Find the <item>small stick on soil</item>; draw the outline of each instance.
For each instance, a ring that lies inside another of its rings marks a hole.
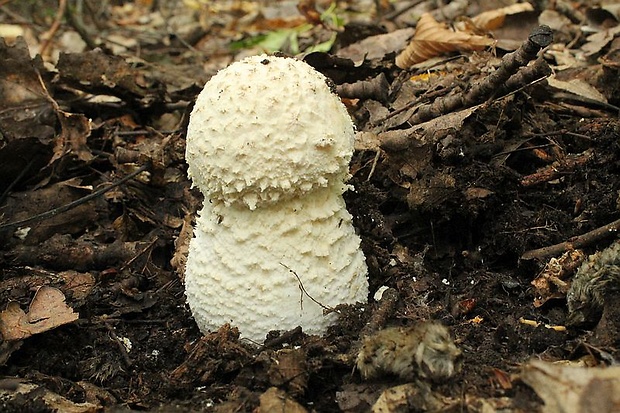
[[[389,83],[384,73],[381,73],[377,76],[369,80],[354,82],[356,83],[346,83],[336,86],[337,94],[342,97],[352,99],[373,99],[384,103],[388,101],[389,89]]]
[[[141,166],[140,168],[107,187],[101,189],[60,207],[38,214],[20,221],[13,222],[2,224],[0,226],[0,231],[17,228],[29,223],[42,221],[70,210],[93,199],[98,197],[135,177],[150,168],[150,164],[148,163]]]
[[[372,314],[369,321],[361,331],[360,336],[363,337],[371,334],[383,328],[388,320],[393,314],[399,299],[399,295],[397,290],[393,288],[389,288],[384,291],[378,306]]]
[[[41,47],[40,54],[42,56],[46,56],[48,50],[51,44],[53,39],[61,24],[63,17],[65,13],[67,4],[67,0],[59,0],[58,10],[55,17],[54,21],[52,25],[46,34],[47,37]]]
[[[526,66],[528,62],[536,58],[538,52],[543,48],[548,46],[553,41],[553,33],[550,27],[543,24],[532,31],[525,42],[515,51],[504,56],[497,70],[474,85],[465,95],[460,93],[441,98],[428,105],[421,106],[418,110],[408,121],[413,124],[421,123],[454,111],[459,108],[473,106],[483,101],[504,85],[510,77],[516,73],[520,67]]]
[[[126,367],[131,367],[133,361],[129,357],[125,345],[117,335],[114,330],[112,326],[106,322],[103,322],[108,332],[117,345],[119,349],[125,363]]]
[[[361,346],[361,340],[385,327],[387,321],[394,313],[400,297],[398,291],[393,288],[389,288],[384,291],[381,299],[372,314],[368,322],[361,331],[359,336],[360,340],[352,345],[347,355],[349,360],[355,360]]]
[[[119,270],[119,272],[123,271],[126,269],[134,262],[140,257],[147,252],[152,252],[152,250],[156,244],[159,240],[159,239],[157,236],[140,251],[132,258],[124,264],[123,265]]]
[[[545,25],[541,25],[532,31],[525,42],[515,51],[504,56],[498,69],[493,73],[474,86],[465,99],[466,102],[477,102],[491,94],[505,83],[519,68],[527,65],[532,60],[536,58],[538,52],[543,48],[548,46],[553,40],[553,33],[551,28]]]
[[[538,58],[530,65],[526,66],[510,77],[495,95],[498,96],[502,96],[512,91],[547,77],[551,74],[551,69],[546,61],[542,58]]]
[[[295,328],[281,333],[280,336],[270,339],[265,340],[264,345],[259,348],[256,353],[259,353],[266,349],[278,347],[286,343],[290,343],[291,342],[302,334],[302,328],[299,326]]]
[[[23,178],[30,169],[34,163],[35,161],[35,157],[31,158],[27,165],[25,165],[18,175],[9,185],[5,190],[0,196],[0,204],[3,204],[5,199],[12,190],[15,185]]]
[[[541,259],[558,255],[566,251],[585,247],[611,234],[616,234],[620,228],[620,219],[589,232],[578,236],[573,237],[566,241],[561,243],[525,252],[520,258],[524,260]]]
[[[80,17],[76,16],[74,9],[71,6],[66,9],[66,17],[67,21],[76,31],[80,36],[90,50],[95,50],[98,46],[96,42],[89,33],[85,27]]]
[[[591,160],[594,154],[592,150],[589,149],[578,155],[569,155],[564,158],[554,162],[550,165],[530,175],[523,177],[520,182],[523,187],[529,187],[556,179],[573,171],[577,168],[586,164],[590,160]]]
[[[423,0],[415,0],[407,4],[403,7],[399,9],[397,9],[391,12],[384,15],[382,20],[385,21],[392,21],[398,17],[412,9],[419,4],[423,2]]]

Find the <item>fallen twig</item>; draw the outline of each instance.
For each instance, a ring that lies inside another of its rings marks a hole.
[[[399,299],[399,294],[397,290],[393,288],[388,288],[383,294],[377,306],[373,312],[368,323],[366,325],[361,331],[360,336],[363,337],[376,332],[384,328],[387,321],[393,314]]]
[[[59,0],[59,4],[57,12],[53,23],[48,31],[45,35],[46,37],[41,47],[40,54],[42,56],[46,56],[55,34],[58,30],[60,26],[66,10],[67,6],[67,0]]]
[[[543,58],[538,58],[530,65],[524,67],[515,74],[511,76],[499,90],[494,94],[497,96],[502,96],[517,89],[547,77],[551,74],[551,69],[547,63]]]
[[[143,172],[150,168],[150,164],[148,163],[141,166],[140,168],[107,187],[101,189],[60,207],[47,211],[19,221],[7,223],[0,225],[0,231],[17,228],[29,223],[43,221],[70,210],[76,207],[100,196],[118,186],[128,181]]]
[[[123,341],[115,332],[113,326],[106,322],[104,322],[104,326],[105,326],[109,334],[111,339],[115,342],[120,352],[126,367],[131,367],[133,363],[128,353],[126,346]]]
[[[359,81],[354,83],[345,83],[341,85],[337,85],[336,89],[339,96],[352,99],[356,98],[359,99],[373,99],[382,102],[387,102],[389,93],[389,84],[386,77],[382,72],[379,75],[371,79],[363,81]]]
[[[66,17],[67,21],[76,31],[80,36],[90,50],[95,50],[98,46],[96,42],[89,33],[85,27],[81,18],[76,15],[76,10],[70,5],[66,10]]]
[[[558,255],[566,251],[584,247],[593,243],[611,234],[616,234],[619,229],[620,231],[620,219],[584,234],[573,237],[566,241],[561,243],[525,252],[520,258],[524,260],[539,259],[543,259],[550,256]]]
[[[374,310],[369,321],[360,332],[359,336],[360,340],[354,343],[347,354],[347,358],[350,360],[355,360],[362,344],[363,338],[371,335],[384,328],[388,319],[393,316],[395,310],[399,300],[400,296],[397,290],[393,288],[388,288],[385,292],[384,290],[382,297],[379,301],[378,305]]]
[[[577,168],[586,164],[590,160],[591,160],[594,154],[592,150],[589,149],[580,154],[574,155],[569,155],[562,159],[556,161],[544,168],[532,174],[526,176],[521,179],[520,184],[524,187],[529,187],[556,179],[571,172]]]
[[[497,70],[477,83],[465,94],[460,93],[440,98],[429,104],[421,106],[409,119],[410,124],[418,124],[454,111],[460,108],[473,106],[480,103],[492,95],[499,89],[517,72],[519,68],[527,65],[529,61],[533,60],[541,49],[549,45],[553,39],[553,33],[550,27],[543,24],[532,31],[525,42],[515,51],[504,56]],[[535,67],[540,69],[540,65]]]

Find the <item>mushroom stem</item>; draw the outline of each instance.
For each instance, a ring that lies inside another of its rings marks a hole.
[[[332,187],[318,189],[304,198],[295,198],[257,209],[206,202],[196,222],[195,238],[190,245],[187,267],[186,284],[187,295],[197,323],[204,330],[215,330],[224,323],[241,324],[241,335],[261,343],[268,331],[294,328],[301,325],[306,333],[320,334],[335,321],[336,314],[324,314],[324,308],[363,300],[368,290],[366,279],[355,274],[366,274],[366,264],[351,222],[351,216],[347,211],[341,196],[335,196]],[[209,277],[203,277],[198,268],[209,268]],[[191,304],[200,302],[208,303],[208,307]],[[353,281],[348,285],[342,285],[342,279]]]

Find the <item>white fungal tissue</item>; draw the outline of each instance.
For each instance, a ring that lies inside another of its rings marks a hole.
[[[324,309],[347,303],[366,302],[368,294],[367,269],[360,244],[341,194],[347,189],[348,165],[353,153],[354,127],[344,106],[328,86],[326,78],[305,63],[294,59],[262,55],[251,57],[231,65],[214,76],[206,85],[198,97],[188,125],[186,155],[189,176],[205,197],[190,244],[185,276],[187,300],[200,330],[206,333],[228,322],[238,327],[242,336],[261,343],[269,331],[290,329],[300,326],[309,334],[322,334],[335,319],[335,314],[324,315]]]

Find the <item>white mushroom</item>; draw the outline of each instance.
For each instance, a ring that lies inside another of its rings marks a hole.
[[[353,151],[354,127],[344,106],[328,86],[326,78],[305,63],[294,59],[269,56],[254,56],[233,64],[212,77],[198,97],[188,125],[186,156],[193,184],[206,196],[190,244],[185,276],[187,300],[199,327],[205,333],[227,323],[238,327],[242,336],[261,343],[270,330],[285,330],[301,326],[306,333],[322,334],[335,318],[335,314],[324,315],[324,308],[347,303],[366,302],[368,293],[367,270],[359,239],[354,230],[342,196],[349,187],[344,183],[349,177],[348,166]]]

